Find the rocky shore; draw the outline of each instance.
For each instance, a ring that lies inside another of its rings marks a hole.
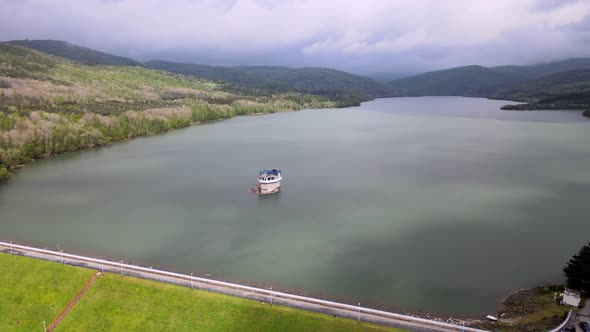
[[[521,289],[516,291],[507,296],[502,302],[498,310],[497,316],[499,320],[496,322],[486,322],[476,325],[477,327],[497,331],[505,331],[534,332],[550,330],[562,322],[570,308],[559,304],[559,300],[557,296],[564,290],[564,286],[546,286],[544,287]]]

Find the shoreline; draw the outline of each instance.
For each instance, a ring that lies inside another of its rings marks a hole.
[[[6,168],[6,174],[3,176],[0,168],[0,186],[9,179],[11,174],[15,173],[20,169],[26,167],[26,165],[32,162],[70,153],[72,153],[110,146],[115,143],[120,142],[127,142],[137,138],[154,136],[168,133],[175,130],[186,128],[198,125],[224,121],[235,117],[250,116],[260,116],[272,114],[294,112],[308,110],[316,110],[319,108],[303,108],[297,109],[267,112],[256,112],[248,114],[238,114],[228,117],[222,117],[210,120],[189,122],[188,125],[176,128],[170,128],[164,131],[145,135],[140,135],[119,140],[112,141],[108,144],[89,148],[82,148],[74,150],[33,159],[25,163],[12,168]],[[521,104],[507,104],[501,107],[500,110],[511,111],[568,111],[575,112],[582,111],[582,116],[590,118],[590,110],[574,109],[561,109],[549,108],[545,109],[517,108],[522,104],[524,108],[529,103],[510,100],[499,99],[491,97],[469,96],[433,96],[425,95],[423,96],[392,96],[376,97],[370,100],[362,101],[359,105],[343,107],[326,107],[320,109],[333,109],[359,107],[363,104],[378,99],[403,98],[436,97],[446,97],[481,98],[490,100],[512,102]],[[98,114],[96,113],[88,112],[91,114]],[[512,106],[516,108],[507,108]]]
[[[303,109],[295,109],[277,112],[260,112],[248,114],[238,114],[233,116],[201,121],[189,122],[188,125],[177,128],[173,128],[160,132],[144,135],[140,135],[119,140],[111,141],[109,144],[87,148],[82,148],[62,153],[54,154],[47,156],[43,156],[40,158],[32,159],[23,164],[20,164],[15,167],[6,170],[6,176],[0,176],[0,186],[9,180],[11,175],[16,173],[30,164],[37,161],[84,151],[91,151],[95,149],[103,148],[111,146],[117,143],[125,143],[140,138],[157,136],[158,135],[163,135],[178,130],[200,125],[208,124],[227,120],[238,117],[257,116],[269,115],[279,113],[286,113],[307,110],[313,110],[311,109],[301,108]]]
[[[234,278],[220,275],[213,271],[197,271],[193,274],[197,277],[206,278],[215,281],[224,282],[243,285],[249,287],[264,289],[272,289],[276,291],[297,296],[319,298],[323,300],[341,303],[354,303],[358,300],[340,296],[340,297],[327,294],[286,287],[282,285],[273,283],[260,283],[238,278]],[[433,313],[421,310],[409,310],[399,306],[379,304],[368,300],[361,300],[364,307],[372,309],[395,313],[414,318],[431,320],[444,323],[454,324],[458,324],[466,326],[478,326],[486,322],[484,313],[480,317],[470,316],[453,315],[441,313]],[[175,271],[182,274],[190,274],[189,270],[180,266],[175,265],[151,264],[144,260],[135,260],[132,258],[125,258],[124,263],[144,268],[155,269],[166,271]],[[63,254],[77,255],[108,261],[115,263],[122,262],[120,257],[100,255],[94,252],[87,250],[80,250],[75,254],[69,253],[63,249]],[[10,242],[15,245],[36,248],[44,250],[55,251],[47,246],[39,243],[24,242],[18,241],[6,241],[6,239],[0,239],[0,242]],[[494,310],[486,314],[496,314],[500,304],[510,295],[499,299]]]
[[[535,332],[542,331],[556,331],[566,325],[575,316],[569,307],[561,307],[560,315],[545,308],[530,308],[518,302],[510,304],[516,308],[504,318],[494,322],[486,320],[469,320],[450,317],[445,319],[427,314],[422,315],[377,308],[373,306],[349,304],[320,297],[302,295],[290,290],[278,290],[267,286],[252,286],[247,284],[197,276],[168,269],[161,269],[134,264],[128,261],[117,261],[44,249],[0,241],[0,254],[13,255],[52,262],[58,264],[81,267],[128,277],[144,279],[207,291],[267,303],[271,303],[344,318],[352,318],[381,325],[426,332],[438,331],[442,332],[461,331],[480,332],[503,331]],[[508,295],[503,302],[504,306],[509,299],[533,293],[546,298],[563,286],[545,286],[541,287],[519,289]],[[542,314],[541,318],[534,321],[525,319],[531,314],[535,315]]]
[[[526,332],[549,331],[555,331],[555,326],[560,326],[569,320],[570,314],[576,312],[577,308],[562,305],[558,294],[562,293],[565,287],[564,285],[546,285],[534,287],[518,289],[512,292],[503,299],[494,314],[498,319],[496,322],[486,321],[477,326],[484,328],[494,328],[503,331],[521,331]]]
[[[464,321],[456,320],[449,322],[434,318],[425,318],[354,305],[284,292],[268,289],[188,275],[131,264],[122,261],[118,262],[71,254],[21,245],[12,243],[0,242],[0,247],[4,248],[0,253],[22,256],[103,271],[162,282],[180,285],[186,287],[191,281],[190,286],[195,288],[269,303],[272,298],[276,304],[343,317],[354,318],[365,321],[387,326],[406,328],[419,329],[418,331],[459,331],[488,332],[490,331],[457,324]]]

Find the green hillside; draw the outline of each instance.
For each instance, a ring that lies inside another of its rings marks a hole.
[[[526,104],[512,105],[506,105],[502,109],[513,110],[558,109],[590,109],[590,69],[579,69],[571,71],[560,72],[534,79],[532,79],[516,84],[508,85],[485,92],[485,95],[492,98],[523,101],[527,102]]]
[[[236,91],[228,92],[222,84],[182,75],[135,66],[84,65],[27,48],[0,42],[0,178],[4,178],[8,172],[31,160],[71,151],[106,145],[112,142],[145,135],[150,135],[185,126],[198,122],[229,118],[238,115],[287,111],[309,108],[323,108],[337,106],[334,102],[325,97],[295,93],[255,94],[242,94]]]
[[[407,78],[392,81],[388,84],[393,90],[391,96],[453,95],[483,97],[496,99],[526,102],[526,104],[514,105],[508,105],[502,108],[512,110],[555,109],[590,109],[590,59],[571,59],[562,61],[528,66],[504,66],[488,68],[480,66],[467,66],[426,73]]]
[[[261,66],[226,67],[156,61],[150,61],[146,64],[149,68],[167,71],[173,73],[193,76],[206,80],[220,83],[220,90],[243,95],[258,96],[264,95],[269,96],[279,93],[298,93],[318,95],[327,97],[334,101],[336,105],[342,107],[361,104],[360,102],[370,100],[378,96],[389,96],[387,85],[369,78],[327,68],[296,68]],[[132,59],[105,53],[65,42],[56,40],[17,40],[7,42],[8,44],[26,47],[59,57],[72,60],[82,64],[93,65],[128,66],[141,67],[145,65]]]
[[[207,102],[211,104],[228,105],[237,100],[245,100],[253,102],[266,102],[281,99],[289,100],[302,106],[309,104],[323,104],[334,106],[326,98],[292,93],[259,96],[241,94],[235,91],[229,93],[223,83],[216,83],[194,77],[140,67],[124,66],[84,65],[27,48],[0,43],[0,111],[5,113],[17,111],[21,113],[32,111],[67,112],[71,113],[93,111],[103,114],[116,114],[129,109],[140,110],[156,106],[179,106],[193,102]]]
[[[477,95],[480,91],[494,87],[503,84],[517,82],[523,79],[521,77],[510,74],[498,72],[489,68],[474,65],[454,68],[439,71],[429,72],[414,76],[393,81],[388,84],[393,90],[393,95],[398,96],[452,95],[467,96]]]
[[[25,47],[37,50],[45,53],[79,62],[83,64],[94,65],[136,66],[144,66],[139,62],[129,58],[114,55],[98,51],[88,48],[68,43],[68,42],[56,40],[30,40],[19,40],[7,41],[6,43]]]
[[[251,91],[282,92],[295,92],[327,96],[344,106],[355,105],[363,101],[369,100],[375,97],[387,94],[387,87],[383,84],[368,78],[328,68],[296,68],[260,66],[223,67],[160,61],[150,61],[145,64],[151,68],[163,70],[186,75],[193,75],[207,80],[228,82],[245,92]]]
[[[511,65],[492,67],[493,70],[508,74],[517,75],[526,78],[532,79],[550,75],[562,72],[574,71],[577,70],[590,69],[590,58],[574,58],[560,61],[524,66]]]
[[[580,58],[555,62],[538,64],[527,66],[518,66],[510,65],[493,67],[473,66],[458,67],[425,73],[406,78],[390,81],[388,85],[394,89],[393,94],[409,96],[426,95],[460,95],[487,96],[497,91],[519,90],[532,84],[531,90],[539,89],[544,85],[551,85],[562,84],[561,80],[570,75],[574,75],[568,84],[580,79],[585,80],[585,73],[583,78],[574,73],[590,69],[590,58]],[[578,87],[571,87],[577,90],[568,92],[577,92]]]
[[[488,94],[500,99],[504,98],[528,101],[535,101],[539,99],[579,93],[583,93],[590,92],[590,69],[580,69],[571,71],[561,72],[534,79],[527,80],[523,82],[496,87],[486,92]]]

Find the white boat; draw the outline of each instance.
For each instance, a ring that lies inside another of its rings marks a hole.
[[[270,194],[278,192],[280,188],[282,177],[281,170],[275,169],[270,170],[263,170],[259,172],[258,180],[259,184],[257,187],[257,194]]]

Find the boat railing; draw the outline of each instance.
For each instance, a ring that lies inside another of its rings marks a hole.
[[[280,170],[274,169],[272,170],[263,170],[259,172],[259,175],[265,175],[263,174],[272,175],[278,175],[282,172]]]

